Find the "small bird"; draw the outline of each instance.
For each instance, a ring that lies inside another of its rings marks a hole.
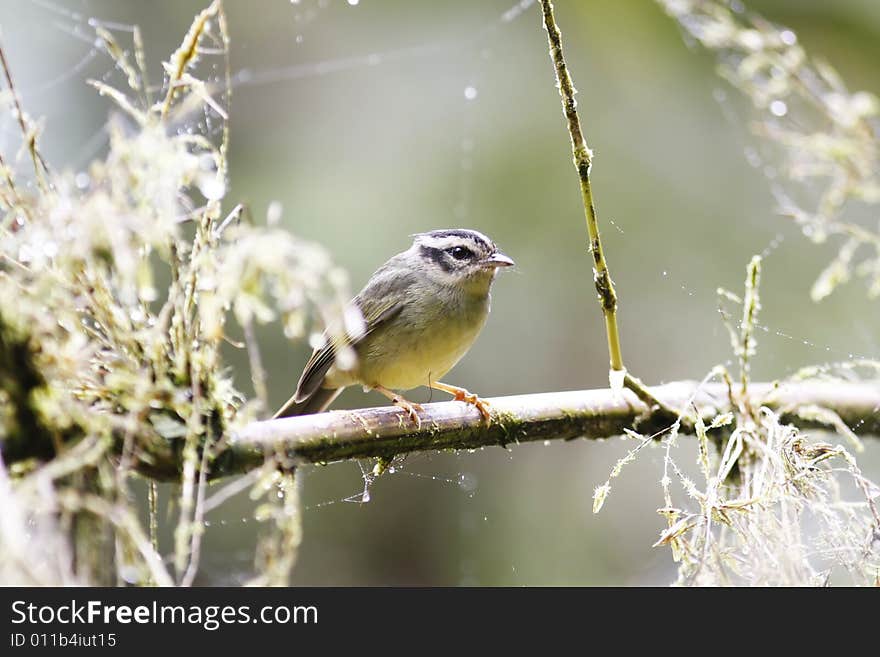
[[[488,237],[477,231],[466,229],[442,229],[414,235],[414,241],[409,249],[392,257],[373,274],[366,285],[352,301],[363,316],[366,328],[359,336],[347,339],[358,357],[353,369],[343,369],[334,362],[337,345],[325,337],[324,345],[316,349],[305,366],[294,395],[273,417],[278,418],[324,411],[346,386],[358,384],[381,393],[405,410],[413,421],[420,426],[419,412],[423,408],[393,391],[425,386],[452,394],[455,400],[473,404],[486,420],[490,419],[487,403],[465,389],[438,381],[465,355],[481,331],[490,309],[490,290],[498,269],[513,266],[515,262],[500,251]]]

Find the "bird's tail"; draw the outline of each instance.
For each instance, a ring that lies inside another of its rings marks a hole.
[[[295,395],[289,399],[281,409],[276,412],[272,419],[288,417],[323,412],[335,399],[342,392],[342,388],[321,388],[319,387],[307,398],[299,402],[295,402]]]

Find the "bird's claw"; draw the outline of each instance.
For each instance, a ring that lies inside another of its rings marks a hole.
[[[454,395],[454,401],[462,401],[475,407],[487,422],[491,422],[490,404],[486,401],[482,399],[477,395],[470,392],[464,389],[459,389]]]
[[[423,411],[423,407],[416,403],[411,402],[401,397],[396,397],[391,401],[396,405],[403,409],[417,426],[417,428],[421,429],[421,419],[418,413]]]

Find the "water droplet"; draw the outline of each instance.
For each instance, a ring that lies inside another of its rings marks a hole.
[[[783,43],[790,46],[795,44],[797,42],[797,38],[796,34],[792,31],[787,29],[782,31],[779,35]]]
[[[478,93],[477,89],[472,86],[467,86],[464,90],[464,97],[468,100],[473,100],[477,97]]]
[[[470,492],[474,491],[477,487],[478,480],[474,474],[465,472],[459,474],[457,482],[461,489]]]
[[[772,114],[778,117],[781,117],[786,115],[788,111],[787,105],[784,101],[780,100],[776,100],[770,103],[770,110]]]
[[[351,6],[356,6],[359,4],[359,0],[347,0],[348,4]]]

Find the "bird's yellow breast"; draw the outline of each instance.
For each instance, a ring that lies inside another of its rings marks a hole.
[[[400,317],[393,331],[379,330],[368,336],[357,346],[358,362],[355,368],[349,372],[338,371],[333,366],[328,372],[325,382],[326,387],[339,387],[356,384],[372,387],[379,385],[390,389],[405,390],[426,385],[441,378],[461,359],[471,346],[485,323],[488,308],[481,306],[469,312],[464,312],[458,317],[444,317],[442,321],[427,323],[416,321],[408,322],[406,317]]]

